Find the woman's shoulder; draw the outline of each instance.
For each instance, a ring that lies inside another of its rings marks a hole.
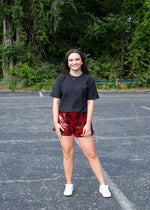
[[[89,81],[94,81],[94,79],[90,74],[84,73],[83,74],[84,78]]]
[[[58,82],[62,82],[66,77],[68,74],[69,73],[64,73],[66,74],[60,74],[62,75],[58,76],[57,80]]]

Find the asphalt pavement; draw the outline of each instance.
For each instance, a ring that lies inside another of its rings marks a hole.
[[[0,92],[0,210],[99,210],[119,210],[123,209],[130,210],[136,209],[139,210],[150,210],[150,116],[150,92],[130,93],[110,93],[100,92],[100,99],[95,101],[95,107],[93,119],[94,135],[97,153],[101,161],[106,181],[109,186],[112,193],[112,197],[107,199],[102,197],[98,190],[99,184],[90,167],[87,160],[84,156],[76,141],[75,142],[74,172],[73,176],[74,190],[73,196],[69,197],[64,197],[63,195],[65,180],[62,161],[63,157],[59,141],[53,129],[52,112],[52,99],[48,93],[34,92],[27,93],[15,92]]]

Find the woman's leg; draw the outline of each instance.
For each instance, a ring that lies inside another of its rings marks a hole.
[[[101,185],[105,184],[105,182],[104,178],[101,164],[96,152],[94,140],[93,136],[91,136],[87,138],[83,137],[81,137],[77,138],[80,146],[83,152],[87,158],[92,169],[98,180],[100,184]]]
[[[63,162],[65,175],[67,183],[68,184],[72,183],[73,168],[74,164],[73,157],[74,159],[74,137],[73,135],[71,136],[62,136],[60,140],[61,145],[63,153]]]

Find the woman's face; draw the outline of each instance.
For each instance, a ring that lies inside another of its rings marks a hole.
[[[79,55],[81,54],[75,53],[71,53],[68,57],[68,65],[70,69],[71,70],[75,71],[79,71],[80,70],[81,72],[81,67],[83,63],[82,60],[81,56]]]

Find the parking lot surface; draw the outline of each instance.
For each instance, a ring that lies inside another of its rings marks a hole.
[[[0,210],[50,210],[79,210],[117,210],[126,209],[149,210],[150,206],[150,134],[150,92],[136,93],[100,93],[100,99],[95,101],[95,107],[93,119],[94,135],[97,153],[101,161],[106,181],[109,186],[112,193],[112,197],[108,199],[102,197],[98,191],[99,184],[92,171],[87,160],[84,156],[76,141],[75,142],[74,172],[73,177],[73,181],[75,188],[73,196],[68,198],[63,196],[65,180],[62,159],[62,153],[59,141],[53,129],[52,111],[52,99],[48,93],[34,93],[0,92]]]

